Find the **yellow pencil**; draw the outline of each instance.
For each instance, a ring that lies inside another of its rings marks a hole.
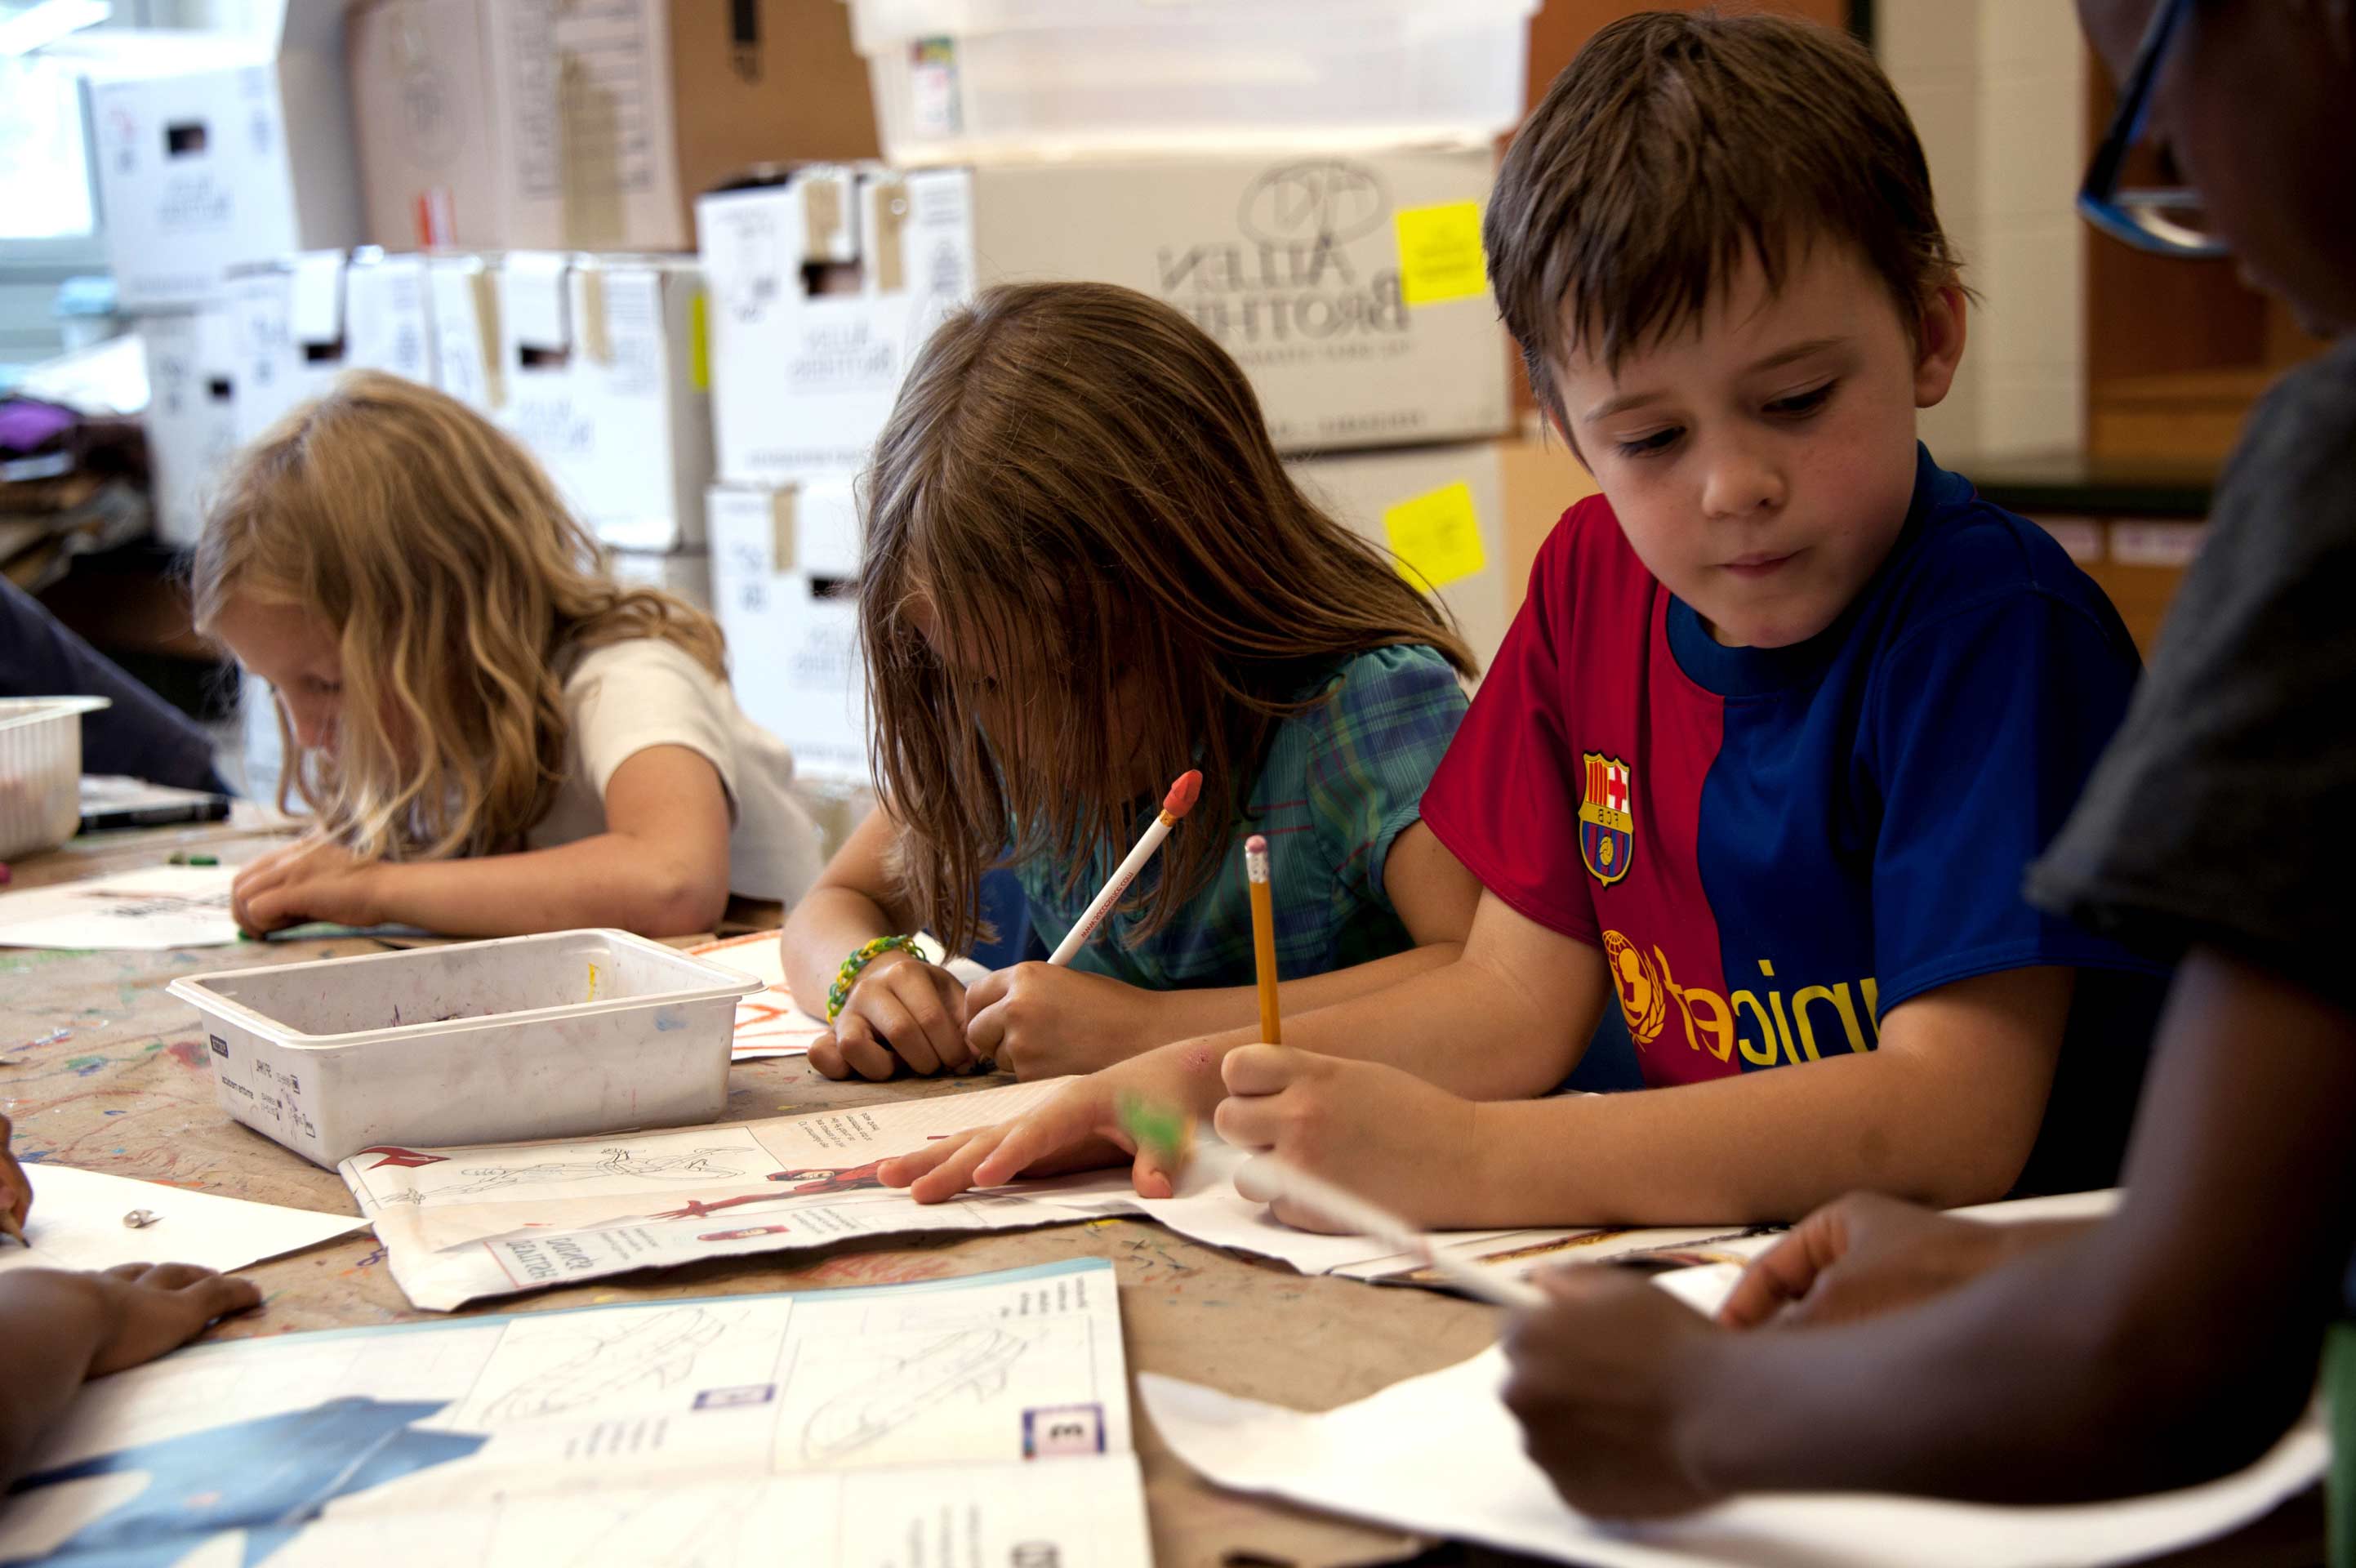
[[[1245,861],[1251,916],[1261,1040],[1270,1044],[1281,1044],[1281,1032],[1268,845],[1264,835],[1253,834],[1245,841]]]

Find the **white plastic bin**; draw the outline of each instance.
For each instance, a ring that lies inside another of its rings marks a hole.
[[[736,1001],[765,987],[761,980],[617,929],[582,929],[181,978],[168,989],[203,1015],[218,1099],[229,1114],[327,1167],[371,1146],[425,1146],[520,1141],[712,1122],[724,1107]]]
[[[109,707],[109,699],[87,696],[0,699],[0,862],[56,848],[73,836],[80,822],[80,720],[82,714]]]
[[[1524,111],[1528,20],[1541,0],[849,0],[855,45],[869,61],[884,155],[897,165],[983,162],[1098,152],[1199,151],[1242,145],[1486,141],[1514,127]]]

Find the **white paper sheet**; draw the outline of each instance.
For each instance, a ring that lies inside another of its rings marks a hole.
[[[66,1568],[102,1546],[149,1546],[155,1562],[343,1568],[356,1563],[430,1563],[440,1568],[541,1568],[548,1564],[753,1568],[788,1560],[815,1568],[934,1568],[967,1563],[1148,1568],[1149,1548],[1111,1265],[1093,1260],[926,1284],[677,1301],[274,1337],[198,1347],[90,1385],[0,1516],[0,1562],[55,1557]]]
[[[737,1061],[806,1055],[812,1043],[830,1037],[829,1026],[798,1004],[784,973],[778,933],[773,930],[751,933],[704,944],[690,951],[764,981],[768,989],[741,1000],[735,1017],[733,1058]],[[947,968],[969,987],[988,972],[980,965],[962,959],[948,961]],[[928,961],[940,961],[937,946],[926,938]]]
[[[1482,1542],[1556,1561],[1609,1568],[1902,1564],[1906,1568],[2061,1568],[2135,1561],[2214,1538],[2258,1518],[2320,1477],[2328,1444],[2315,1423],[2303,1423],[2250,1470],[2206,1487],[2128,1501],[2076,1507],[2013,1509],[1871,1496],[1784,1496],[1740,1499],[1677,1521],[1601,1525],[1568,1509],[1522,1450],[1519,1429],[1497,1396],[1506,1364],[1494,1348],[1453,1368],[1401,1383],[1325,1414],[1301,1413],[1153,1374],[1140,1375],[1141,1397],[1156,1429],[1183,1460],[1215,1483],[1419,1532]]]
[[[1295,1230],[1234,1190],[1231,1176],[1246,1154],[1210,1138],[1200,1143],[1176,1197],[1156,1200],[1137,1197],[1126,1166],[969,1194],[947,1204],[923,1205],[879,1183],[877,1165],[956,1132],[1013,1118],[1060,1090],[1048,1080],[792,1117],[591,1139],[444,1149],[370,1148],[342,1163],[341,1173],[390,1251],[390,1268],[413,1304],[436,1311],[484,1297],[720,1256],[818,1248],[855,1237],[1039,1227],[1126,1214],[1151,1219],[1203,1242],[1274,1258],[1312,1273],[1360,1268],[1380,1274],[1413,1267],[1374,1241]],[[1523,1232],[1458,1232],[1451,1240],[1469,1249]]]
[[[163,950],[235,944],[239,932],[230,909],[230,887],[240,866],[166,866],[0,895],[0,947],[102,950]]]
[[[23,1167],[34,1188],[34,1202],[26,1232],[30,1248],[0,1240],[0,1273],[27,1266],[93,1272],[129,1262],[187,1262],[228,1272],[362,1229],[365,1219],[248,1201],[36,1161]],[[124,1216],[141,1208],[157,1216],[155,1223],[136,1230],[123,1225]]]

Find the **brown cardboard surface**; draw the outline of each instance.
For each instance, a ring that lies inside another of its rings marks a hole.
[[[1371,148],[1339,156],[1237,156],[1014,166],[972,169],[973,252],[978,283],[1055,277],[1096,279],[1140,289],[1184,310],[1227,349],[1252,378],[1277,446],[1290,453],[1490,437],[1509,428],[1504,344],[1479,267],[1477,216],[1494,178],[1494,155],[1483,149]],[[1420,303],[1418,284],[1437,268],[1414,241],[1418,219],[1471,209],[1469,265]]]
[[[568,16],[551,11],[550,0],[372,0],[353,13],[347,47],[369,238],[383,246],[676,251],[693,248],[692,199],[702,191],[758,163],[872,156],[877,146],[865,62],[852,49],[842,0],[757,0],[748,7],[710,0],[630,0]]]
[[[1506,601],[1509,570],[1505,534],[1505,506],[1501,460],[1504,443],[1480,442],[1290,459],[1287,466],[1299,484],[1342,523],[1376,544],[1404,556],[1410,570],[1421,564],[1429,575],[1408,577],[1420,590],[1436,580],[1436,596],[1454,618],[1483,671],[1494,657],[1510,615]],[[1443,518],[1456,511],[1460,525],[1474,532],[1462,540],[1455,562],[1417,562],[1412,544],[1397,532],[1398,520],[1434,507]],[[1472,542],[1477,536],[1479,566],[1470,572]]]

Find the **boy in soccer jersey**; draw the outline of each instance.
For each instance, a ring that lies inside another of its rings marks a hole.
[[[1127,1147],[1117,1121],[1123,1091],[1191,1105],[1231,1142],[1264,1149],[1433,1226],[1787,1219],[1854,1187],[1953,1205],[2110,1178],[2146,1053],[2159,983],[2152,967],[2023,901],[2021,874],[2058,827],[2125,710],[2139,664],[2111,605],[2042,530],[1983,500],[1917,444],[1916,413],[1946,395],[1965,349],[1966,304],[1908,116],[1866,50],[1843,34],[1775,17],[1645,14],[1601,32],[1556,82],[1506,156],[1484,222],[1491,279],[1541,402],[1603,491],[1571,510],[1538,553],[1526,602],[1421,803],[1422,819],[1485,887],[1462,954],[1378,994],[1285,1021],[1283,1049],[1239,1036],[1183,1043],[1085,1079],[1023,1120],[885,1165],[921,1199]],[[1633,1053],[1653,1092],[1543,1099],[1604,1036]],[[1152,1150],[1137,1152],[1139,1190],[1165,1192],[1172,1174]]]

